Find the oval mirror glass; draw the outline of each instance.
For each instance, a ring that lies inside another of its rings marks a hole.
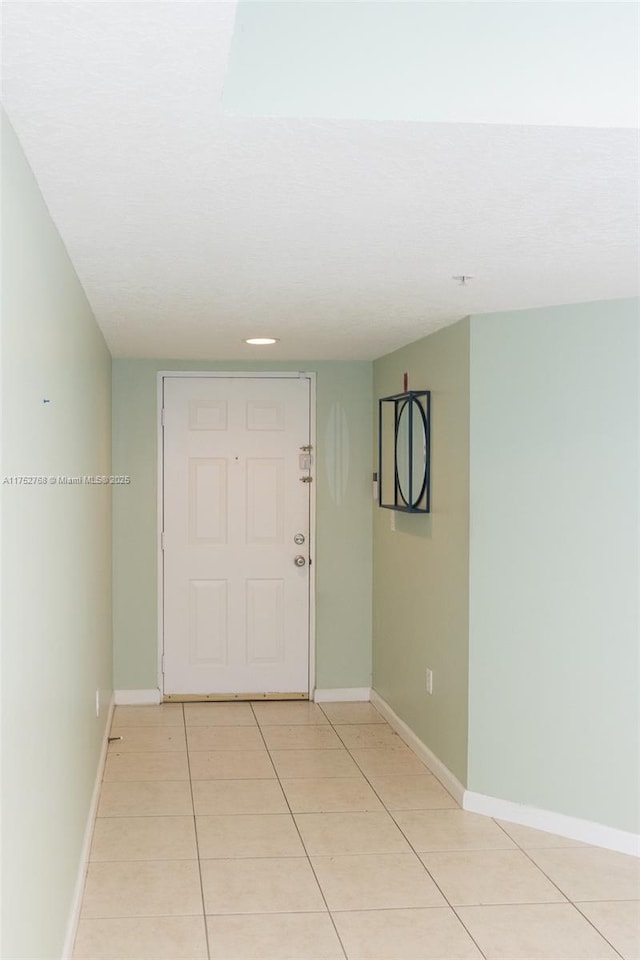
[[[403,402],[398,418],[396,438],[396,470],[398,487],[401,496],[407,506],[414,507],[418,505],[423,495],[426,481],[426,427],[424,411],[418,401],[414,397]]]

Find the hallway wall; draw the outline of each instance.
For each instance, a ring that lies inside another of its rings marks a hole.
[[[639,541],[639,352],[640,304],[624,299],[471,317],[471,497],[469,789],[627,830],[640,831],[640,651],[638,627]]]
[[[308,362],[195,362],[175,360],[113,359],[113,470],[131,476],[132,482],[114,502],[114,629],[115,685],[117,689],[146,689],[157,688],[157,372],[163,370],[301,370],[317,372],[317,458],[314,472],[317,501],[316,612],[316,686],[323,688],[371,686],[371,470],[372,442],[370,426],[372,363]]]
[[[2,802],[2,956],[14,960],[52,960],[62,953],[112,689],[111,644],[111,489],[103,485],[17,485],[2,483]],[[110,475],[110,356],[75,273],[13,131],[2,114],[3,279],[3,325],[2,412],[4,476]],[[96,688],[101,692],[101,715],[96,718]]]
[[[410,389],[430,389],[432,426],[431,445],[431,513],[424,516],[374,508],[374,591],[373,672],[375,689],[464,785],[467,771],[469,476],[469,322],[465,319],[374,362],[376,399],[403,391],[403,373],[408,372]],[[425,668],[433,670],[433,695],[425,693]]]
[[[470,791],[631,832],[640,831],[640,666],[639,623],[640,304],[634,299],[473,316],[375,362],[375,397],[402,391],[402,372],[408,371],[410,388],[432,390],[432,513],[426,517],[395,514],[396,531],[390,529],[391,510],[374,510],[374,688]],[[433,669],[433,696],[425,694],[425,667]]]

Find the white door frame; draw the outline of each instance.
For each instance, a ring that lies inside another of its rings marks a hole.
[[[158,688],[162,699],[164,695],[163,657],[164,649],[164,587],[162,542],[164,497],[164,461],[162,412],[164,395],[164,380],[171,377],[230,378],[243,378],[308,379],[310,383],[310,440],[313,450],[313,481],[310,485],[310,525],[309,562],[310,566],[309,589],[309,699],[313,700],[315,690],[316,658],[315,574],[316,568],[316,485],[318,474],[316,432],[316,372],[296,371],[188,371],[170,370],[157,372],[157,577],[158,591],[157,612],[158,634],[157,661]]]

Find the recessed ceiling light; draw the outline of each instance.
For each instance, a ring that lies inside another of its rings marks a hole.
[[[275,338],[263,337],[257,337],[253,338],[246,338],[245,341],[247,344],[256,345],[269,345],[274,344],[279,341]]]

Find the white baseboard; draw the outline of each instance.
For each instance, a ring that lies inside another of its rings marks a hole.
[[[466,790],[464,797],[463,808],[469,811],[554,834],[604,848],[638,857],[640,853],[640,836],[591,821],[581,819],[473,792]]]
[[[68,921],[62,956],[62,960],[71,960],[80,915],[96,815],[99,801],[108,746],[108,738],[110,732],[116,697],[112,697],[107,714],[101,751],[97,767],[95,780],[87,817],[84,836],[80,856],[76,881]]]
[[[372,689],[370,699],[372,704],[388,722],[391,726],[424,763],[456,801],[462,806],[465,789],[463,785],[455,776],[394,711],[378,693]]]
[[[332,702],[369,701],[371,692],[370,687],[363,687],[359,688],[350,688],[316,689],[312,697],[315,702]]]
[[[601,824],[477,793],[467,790],[454,775],[399,717],[376,691],[372,689],[370,701],[407,744],[419,757],[460,805],[465,810],[508,822],[514,823],[626,854],[640,857],[640,836]]]
[[[139,690],[127,689],[125,690],[118,690],[114,691],[115,701],[115,705],[153,705],[161,703],[162,697],[159,689],[145,689]]]

